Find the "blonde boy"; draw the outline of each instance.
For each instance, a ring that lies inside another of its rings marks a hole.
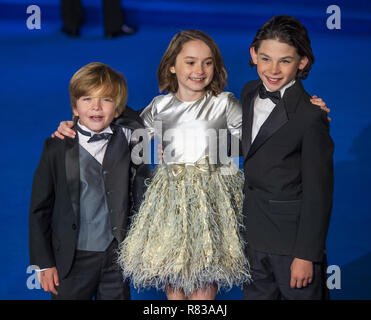
[[[29,221],[30,264],[39,266],[39,279],[44,290],[52,293],[52,299],[130,299],[129,284],[123,280],[116,262],[116,247],[125,238],[130,206],[130,140],[132,130],[141,126],[137,119],[130,119],[128,127],[115,125],[111,122],[125,110],[127,96],[127,86],[124,76],[103,63],[90,63],[77,71],[71,79],[69,89],[73,114],[77,121],[73,128],[77,133],[75,138],[55,139],[46,139],[39,165],[35,173],[32,191]]]

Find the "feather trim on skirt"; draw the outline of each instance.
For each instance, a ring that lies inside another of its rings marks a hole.
[[[163,290],[168,286],[177,289],[183,289],[187,296],[194,291],[208,285],[217,284],[219,289],[230,289],[234,285],[241,285],[250,279],[248,262],[244,254],[244,244],[240,233],[243,226],[242,208],[243,200],[243,173],[239,170],[235,170],[236,174],[223,174],[219,167],[215,172],[202,173],[192,167],[186,168],[183,175],[176,178],[170,174],[167,165],[160,165],[155,172],[138,213],[133,215],[130,229],[126,238],[120,245],[118,262],[123,270],[124,277],[129,278],[136,289],[152,287]]]

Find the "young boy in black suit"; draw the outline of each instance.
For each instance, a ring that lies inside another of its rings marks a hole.
[[[306,79],[314,60],[309,37],[306,29],[297,19],[287,16],[276,16],[267,21],[258,31],[250,47],[252,62],[256,67],[260,79],[249,82],[244,87],[241,95],[243,107],[243,130],[242,147],[244,159],[245,181],[245,193],[244,214],[246,218],[246,239],[248,243],[247,252],[251,267],[252,283],[244,285],[243,294],[245,299],[322,299],[327,297],[326,282],[326,258],[325,245],[332,205],[333,185],[333,142],[329,134],[329,123],[325,112],[310,103],[310,97],[303,87],[300,79]]]
[[[69,89],[73,114],[79,119],[74,128],[77,133],[76,138],[54,139],[50,138],[46,140],[40,162],[34,176],[32,191],[29,221],[30,264],[39,266],[39,279],[44,290],[52,293],[52,299],[130,299],[130,288],[128,283],[124,282],[116,259],[116,249],[125,236],[130,208],[132,202],[130,197],[132,170],[130,150],[132,130],[142,127],[140,117],[122,118],[120,126],[111,122],[126,110],[127,88],[125,77],[102,63],[90,63],[77,71],[71,79]],[[144,175],[148,173],[147,169],[139,168]]]

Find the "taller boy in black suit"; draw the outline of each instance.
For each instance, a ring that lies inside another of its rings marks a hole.
[[[80,118],[74,128],[78,133],[75,139],[47,139],[44,148],[39,165],[35,173],[32,192],[29,222],[29,239],[31,264],[40,267],[39,276],[44,291],[52,292],[52,299],[130,299],[130,285],[123,280],[116,258],[116,249],[125,236],[132,197],[129,196],[131,189],[131,131],[141,126],[139,117],[121,118],[120,126],[112,124],[112,120],[124,112],[127,98],[126,78],[102,63],[90,63],[76,72],[70,82],[71,105],[75,116]],[[146,166],[139,168],[144,178],[148,171]],[[136,175],[136,181],[140,181],[140,176]]]
[[[242,142],[245,176],[245,193],[244,214],[246,218],[246,239],[248,243],[247,253],[251,265],[252,283],[244,286],[243,294],[245,299],[321,299],[326,297],[325,276],[326,261],[325,246],[332,204],[333,186],[333,142],[329,134],[329,124],[325,112],[311,105],[309,95],[304,89],[301,82],[308,74],[314,59],[307,30],[297,19],[287,16],[276,16],[265,23],[259,30],[250,48],[252,63],[256,66],[260,79],[247,83],[242,91],[243,117],[243,135]]]

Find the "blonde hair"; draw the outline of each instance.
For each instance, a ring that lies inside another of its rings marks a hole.
[[[92,62],[79,69],[71,78],[69,86],[69,91],[72,109],[76,108],[76,103],[79,98],[83,96],[88,96],[93,94],[98,91],[100,91],[100,96],[105,97],[109,97],[113,99],[115,106],[115,110],[119,116],[125,110],[128,94],[127,82],[123,74],[112,69],[112,68],[105,64],[97,62]],[[75,121],[77,117],[74,116]]]
[[[184,30],[174,36],[169,44],[167,49],[164,54],[158,68],[157,74],[160,92],[167,92],[176,93],[178,89],[178,82],[175,74],[170,72],[170,68],[175,65],[176,58],[182,49],[184,44],[190,41],[197,40],[203,41],[210,49],[212,53],[214,65],[214,73],[213,78],[209,85],[204,90],[210,90],[215,95],[217,95],[223,91],[227,82],[227,74],[223,59],[217,45],[213,39],[205,33],[199,30]]]

